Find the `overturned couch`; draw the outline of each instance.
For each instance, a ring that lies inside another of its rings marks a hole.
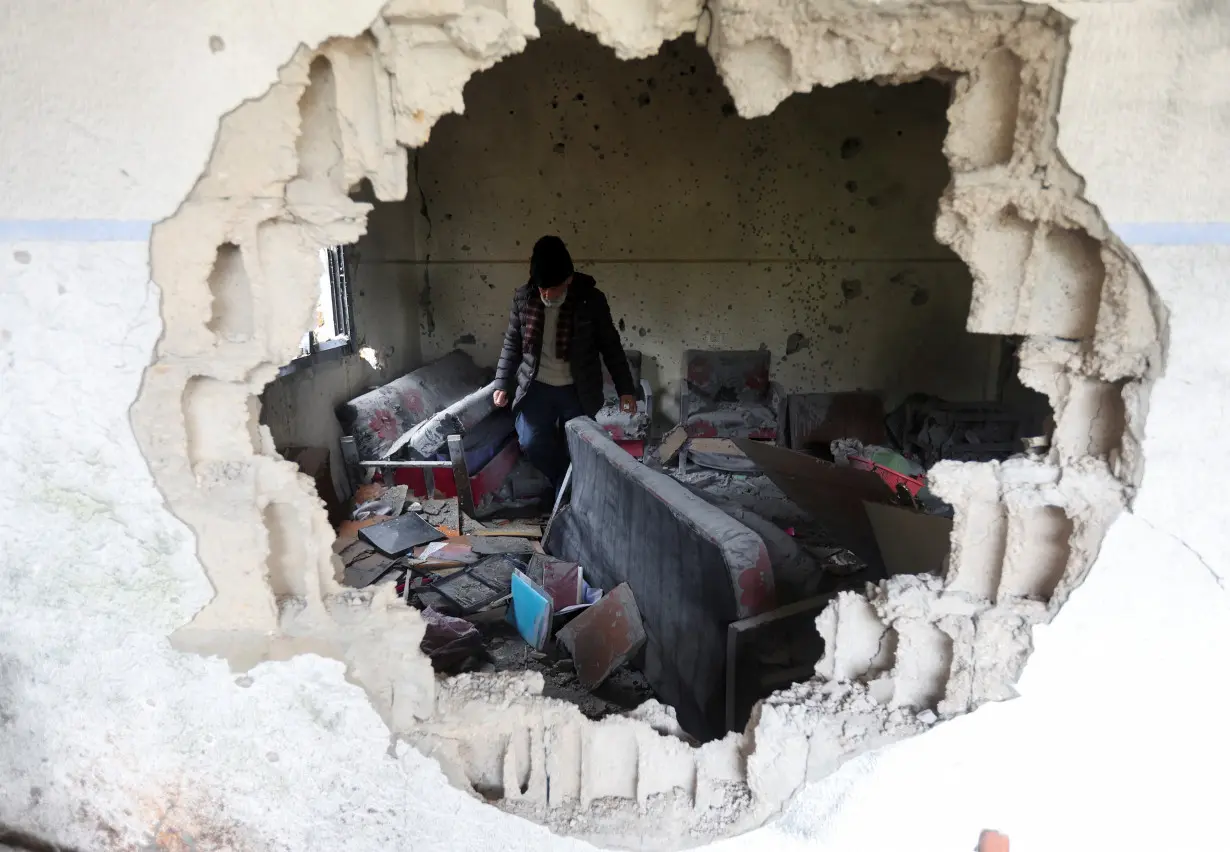
[[[551,526],[546,544],[549,553],[582,564],[587,580],[609,590],[622,582],[631,586],[647,635],[642,671],[660,698],[675,707],[681,726],[702,740],[720,737],[725,733],[725,671],[727,628],[730,622],[767,612],[775,607],[774,578],[766,546],[758,535],[676,481],[641,464],[623,450],[592,420],[580,417],[567,424],[566,433],[572,460],[572,497]]]
[[[477,366],[465,351],[456,350],[338,406],[336,412],[343,434],[353,437],[360,461],[447,458],[446,442],[450,434],[462,435],[466,467],[471,477],[473,497],[478,503],[495,494],[521,458],[510,411],[496,408],[492,402],[493,371]],[[425,470],[402,468],[396,472],[396,483],[408,485],[413,494],[431,496],[428,491],[448,498],[457,495],[451,470],[436,471],[427,482]]]

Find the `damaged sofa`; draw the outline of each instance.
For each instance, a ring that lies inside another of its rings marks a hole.
[[[680,421],[690,438],[743,438],[777,443],[783,436],[786,410],[786,398],[780,387],[770,380],[771,352],[763,349],[740,351],[685,350],[684,355],[684,373],[680,396]]]
[[[477,366],[466,352],[457,349],[438,359],[338,406],[335,412],[344,434],[354,437],[359,458],[364,461],[435,458],[447,458],[445,445],[450,434],[460,434],[476,502],[496,492],[520,459],[511,412],[495,407],[492,400],[493,371]],[[395,482],[408,485],[414,494],[427,496],[428,484],[421,469],[398,469]],[[434,491],[447,498],[457,495],[450,470],[435,471],[432,484]]]
[[[583,564],[587,580],[608,590],[624,582],[631,587],[647,636],[641,669],[660,698],[675,707],[680,724],[695,736],[708,740],[725,734],[725,671],[727,627],[733,621],[767,612],[775,607],[774,578],[766,545],[758,535],[675,480],[640,463],[622,449],[591,419],[579,418],[567,423],[566,432],[572,460],[572,497],[549,528],[546,546],[550,554]]]

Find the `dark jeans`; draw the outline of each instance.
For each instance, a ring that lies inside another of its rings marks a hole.
[[[558,387],[535,381],[524,396],[517,410],[515,425],[521,449],[533,465],[546,476],[556,491],[561,486],[569,462],[569,456],[562,429],[564,423],[583,414],[575,385]]]

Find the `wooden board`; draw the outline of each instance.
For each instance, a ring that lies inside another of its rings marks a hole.
[[[732,439],[716,438],[693,438],[688,444],[689,452],[702,452],[729,455],[743,457],[747,455]]]
[[[488,537],[513,537],[539,539],[542,538],[543,532],[541,525],[531,527],[513,527],[508,529],[496,528],[489,528],[468,533],[469,536]]]
[[[884,564],[874,532],[863,502],[889,503],[893,495],[883,480],[874,473],[836,465],[808,455],[780,447],[739,439],[736,443],[792,501],[823,525],[836,542],[852,551],[877,574],[884,575]]]
[[[945,564],[949,553],[953,521],[949,518],[928,514],[904,507],[875,503],[865,503],[866,509],[889,575],[930,573],[943,577]]]
[[[687,440],[687,433],[683,426],[677,426],[665,435],[658,448],[659,460],[662,465],[669,464],[677,455]]]

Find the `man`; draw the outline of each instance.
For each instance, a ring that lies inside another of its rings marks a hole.
[[[603,405],[603,375],[600,360],[604,362],[619,394],[621,410],[631,413],[636,411],[635,388],[627,360],[606,299],[592,277],[574,271],[572,260],[564,243],[558,236],[543,236],[533,247],[529,282],[516,290],[496,374],[495,406],[502,407],[511,403],[516,416],[515,425],[521,449],[558,491],[568,465],[568,450],[562,439],[562,424],[579,415],[593,417]]]

